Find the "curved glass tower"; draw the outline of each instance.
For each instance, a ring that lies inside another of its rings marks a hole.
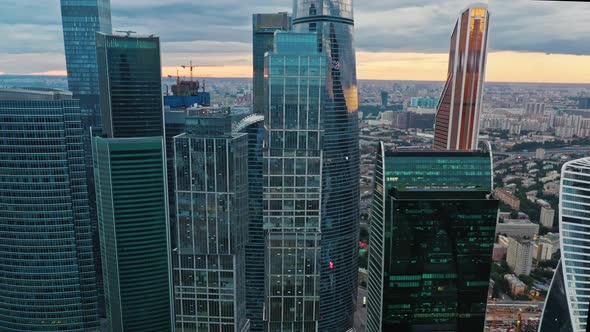
[[[358,94],[356,78],[356,63],[353,42],[353,32],[354,28],[352,0],[295,0],[293,15],[293,29],[297,32],[318,32],[318,50],[328,55],[328,70],[326,82],[327,95],[322,115],[323,142],[321,148],[323,153],[322,162],[321,250],[320,259],[320,312],[319,331],[345,331],[353,327],[353,316],[356,300],[357,274],[357,255],[359,204],[359,180],[360,176],[359,161],[358,118]]]
[[[89,211],[82,136],[83,132],[78,100],[73,100],[70,92],[45,89],[0,89],[0,204],[0,331],[97,331],[98,325],[96,276],[94,265],[92,233]]]
[[[552,322],[560,323],[558,327],[571,324],[571,329],[575,332],[586,331],[590,298],[590,222],[590,158],[585,158],[566,163],[562,169],[560,201],[561,262],[555,275],[546,305],[542,327],[543,332],[551,326],[545,324]],[[567,313],[570,317],[555,317],[551,319],[545,316],[554,315],[555,311],[547,309],[554,307],[559,308],[559,299],[551,293],[562,291],[567,301]],[[568,327],[562,331],[570,331]]]

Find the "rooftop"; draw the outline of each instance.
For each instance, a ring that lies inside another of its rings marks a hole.
[[[57,89],[43,88],[21,87],[15,88],[0,88],[0,100],[8,100],[15,101],[13,100],[26,101],[47,101],[70,100],[72,99],[72,93],[68,91]]]

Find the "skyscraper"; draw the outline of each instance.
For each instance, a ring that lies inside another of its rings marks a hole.
[[[287,12],[272,14],[253,14],[252,20],[253,24],[253,86],[254,102],[253,109],[254,113],[261,114],[264,112],[265,103],[264,94],[264,59],[265,53],[273,49],[274,41],[274,32],[278,30],[283,31],[288,31],[291,27],[291,17]]]
[[[325,86],[327,93],[323,95],[322,124],[323,137],[321,147],[322,152],[321,221],[322,245],[319,264],[321,278],[319,331],[345,331],[352,328],[356,301],[358,266],[358,254],[357,250],[359,231],[360,178],[358,113],[358,92],[356,78],[356,62],[353,41],[354,20],[352,0],[296,0],[294,4],[293,29],[298,32],[318,32],[318,50],[328,56]]]
[[[246,242],[248,219],[248,178],[247,167],[248,149],[247,134],[233,134],[229,108],[202,108],[188,109],[186,121],[186,133],[174,137],[176,181],[177,233],[175,233],[177,246],[174,250],[174,288],[176,307],[176,331],[248,331],[248,322],[246,316],[246,288],[244,270],[245,259],[244,252]]]
[[[89,210],[82,136],[83,132],[79,105],[70,92],[48,89],[0,89],[0,155],[0,251],[3,255],[0,264],[0,331],[93,331],[98,330],[97,289],[94,265],[92,231]]]
[[[248,140],[248,196],[249,218],[247,231],[248,235],[245,250],[245,256],[246,296],[247,316],[250,321],[250,332],[264,331],[263,312],[265,297],[265,271],[264,264],[265,242],[263,226],[263,145],[265,134],[264,115],[254,114],[245,118],[236,125],[234,132],[247,134]]]
[[[561,260],[551,285],[543,315],[541,331],[567,331],[582,332],[587,330],[590,298],[586,296],[590,290],[590,272],[585,268],[590,267],[590,239],[586,233],[590,233],[590,193],[587,188],[590,181],[590,157],[567,162],[562,168],[560,198],[560,212]]]
[[[161,86],[160,48],[158,37],[138,37],[97,34],[97,55],[99,67],[99,83],[101,95],[101,111],[104,137],[93,137],[93,150],[96,184],[98,217],[107,315],[110,325],[110,331],[137,330],[146,331],[174,331],[171,263],[170,258],[170,233],[167,190],[166,151]]]
[[[136,137],[163,136],[164,130],[161,78],[160,47],[159,37],[152,36],[146,37],[138,37],[127,35],[110,35],[98,33],[97,38],[97,55],[99,68],[100,88],[100,106],[102,115],[103,131],[106,136],[119,138]]]
[[[404,332],[419,331],[455,331],[460,332],[483,331],[499,200],[493,199],[491,152],[487,145],[476,151],[388,151],[382,143],[377,158],[370,237],[367,315],[367,332],[388,331]]]
[[[322,151],[323,131],[321,127],[326,85],[327,56],[317,50],[317,35],[312,33],[275,32],[275,50],[266,54],[265,65],[267,94],[270,105],[266,108],[265,121],[266,132],[263,164],[264,224],[266,246],[265,261],[265,319],[268,332],[293,331],[318,331],[318,322],[320,318],[320,243],[322,238],[320,217],[323,204],[321,200],[322,176]],[[332,270],[335,262],[326,262]]]
[[[447,80],[437,107],[435,127],[434,149],[443,150],[472,150],[478,147],[479,125],[482,108],[483,89],[485,76],[489,22],[490,15],[486,5],[477,4],[469,7],[462,11],[454,29],[451,39],[450,53]]]

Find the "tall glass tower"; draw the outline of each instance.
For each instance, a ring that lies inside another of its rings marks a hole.
[[[0,203],[0,306],[0,331],[98,331],[97,288],[94,264],[92,231],[89,210],[82,137],[83,133],[79,104],[69,92],[46,89],[0,89]]]
[[[254,113],[261,114],[264,112],[265,103],[264,94],[264,62],[265,52],[272,51],[274,44],[274,32],[278,30],[283,31],[288,31],[291,27],[291,17],[287,12],[282,13],[268,14],[253,14],[252,20],[253,24],[253,86],[254,102],[253,109]]]
[[[248,186],[247,159],[248,155],[247,134],[232,133],[231,114],[228,108],[188,108],[185,133],[174,137],[174,147],[176,182],[177,229],[174,253],[174,288],[176,307],[176,331],[249,331],[246,317],[246,288],[244,270],[245,261],[244,252],[246,242],[248,218]]]
[[[369,254],[369,271],[367,313],[367,332],[390,331],[404,332],[421,331],[452,331],[463,332],[480,331],[484,329],[488,288],[499,201],[492,197],[492,156],[489,148],[486,144],[481,151],[388,151],[382,143],[376,166]]]
[[[250,331],[255,332],[264,330],[263,314],[265,290],[264,286],[265,274],[264,261],[265,245],[263,225],[263,144],[265,135],[264,116],[259,114],[253,114],[240,121],[233,130],[237,133],[247,134],[248,144],[248,196],[249,220],[247,230],[248,235],[245,250],[246,303],[247,309],[247,316],[250,321]]]
[[[265,119],[266,134],[263,164],[264,224],[266,246],[265,261],[266,291],[265,316],[268,323],[267,332],[289,331],[317,331],[320,314],[320,264],[321,218],[322,153],[321,146],[323,138],[322,124],[322,108],[326,81],[327,57],[317,49],[317,35],[312,33],[275,32],[275,50],[267,54],[265,65],[267,88],[270,103],[266,110]]]
[[[489,20],[490,15],[486,5],[480,4],[475,4],[462,11],[452,34],[451,41],[447,80],[437,107],[435,127],[434,149],[441,150],[474,150],[478,147],[479,123],[482,109],[487,51]]]
[[[546,306],[544,310],[541,331],[567,331],[582,332],[587,330],[590,298],[588,296],[590,288],[590,237],[586,234],[590,233],[590,189],[588,183],[590,183],[590,157],[567,162],[562,169],[560,199],[560,212],[561,258],[559,267],[555,274],[547,299]]]
[[[297,32],[314,32],[318,34],[317,49],[327,55],[327,75],[325,83],[326,94],[322,111],[322,124],[323,138],[321,147],[322,157],[321,253],[319,263],[321,278],[319,331],[345,331],[353,327],[353,314],[355,310],[357,286],[359,216],[360,188],[358,109],[358,92],[356,78],[356,63],[353,42],[353,32],[354,28],[352,0],[294,0],[293,29]]]

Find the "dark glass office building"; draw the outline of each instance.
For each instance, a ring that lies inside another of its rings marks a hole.
[[[100,105],[102,116],[103,131],[106,136],[119,138],[138,137],[163,136],[164,128],[161,80],[160,45],[158,37],[139,37],[120,35],[108,35],[98,33],[97,38],[97,52],[100,88]]]
[[[358,93],[356,77],[356,64],[353,40],[354,21],[352,0],[294,0],[293,30],[297,32],[318,32],[318,50],[325,53],[328,57],[325,103],[322,116],[323,139],[322,146],[322,194],[321,229],[322,235],[320,265],[321,272],[320,317],[319,330],[327,332],[332,331],[341,332],[352,328],[355,308],[358,276],[358,245],[360,188],[358,109]]]
[[[125,331],[173,331],[171,275],[166,177],[164,156],[165,152],[164,139],[159,137],[124,138],[93,138],[93,148],[99,227],[107,317],[109,321],[109,332]]]
[[[541,320],[539,332],[573,332],[569,309],[567,301],[566,290],[563,275],[563,269],[560,262],[555,270],[555,274],[552,280],[549,291],[546,298]]]
[[[247,316],[250,321],[250,331],[255,332],[264,330],[263,318],[264,298],[265,291],[264,286],[264,259],[265,245],[263,225],[263,145],[265,132],[264,123],[264,115],[254,114],[240,121],[233,130],[237,133],[247,134],[248,144],[248,196],[249,218],[247,232],[248,236],[245,251],[246,296]]]
[[[264,112],[265,103],[264,94],[264,59],[265,53],[273,50],[274,36],[274,32],[278,30],[283,31],[288,31],[291,27],[291,16],[287,13],[276,13],[274,14],[253,14],[252,20],[253,24],[253,96],[254,102],[253,109],[254,113],[261,114]]]
[[[387,151],[383,143],[377,157],[369,253],[369,271],[367,313],[367,332],[384,331],[408,332],[419,331],[453,331],[460,332],[483,331],[484,327],[492,255],[499,202],[492,197],[492,158],[488,145],[483,145],[481,150],[468,152],[404,151]]]
[[[90,217],[83,146],[83,131],[79,105],[70,92],[47,89],[0,89],[0,310],[0,331],[98,331],[97,290],[93,251],[92,229]]]
[[[240,332],[249,330],[246,314],[246,289],[244,269],[248,218],[248,145],[247,134],[233,133],[229,108],[200,108],[188,109],[185,133],[174,138],[176,181],[177,234],[175,234],[177,246],[174,250],[174,287],[176,331],[225,331]]]

